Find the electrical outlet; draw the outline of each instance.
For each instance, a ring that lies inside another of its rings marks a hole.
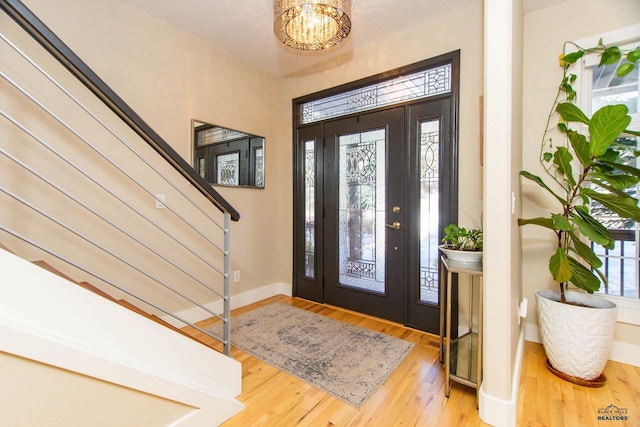
[[[155,194],[155,207],[159,209],[166,208],[165,204],[164,206],[165,199],[165,195],[163,194]]]
[[[237,270],[233,272],[233,282],[236,283],[240,281],[240,272],[241,271]]]

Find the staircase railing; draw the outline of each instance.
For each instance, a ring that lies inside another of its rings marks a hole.
[[[13,31],[1,29],[0,74],[4,83],[0,91],[1,139],[0,208],[0,227],[6,239],[18,242],[38,254],[61,263],[83,278],[88,276],[96,287],[107,287],[125,299],[134,298],[148,311],[180,326],[188,325],[222,343],[224,353],[229,356],[230,278],[230,222],[239,220],[239,213],[39,19],[18,0],[0,0],[0,8],[63,67],[52,67],[37,45]],[[191,317],[214,317],[223,322],[221,337],[191,322]],[[104,104],[95,103],[95,96]],[[150,207],[151,200],[158,209]]]

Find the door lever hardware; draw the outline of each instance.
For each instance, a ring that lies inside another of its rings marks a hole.
[[[391,228],[395,230],[399,230],[401,226],[400,222],[397,222],[397,221],[390,224],[385,224],[385,226]]]

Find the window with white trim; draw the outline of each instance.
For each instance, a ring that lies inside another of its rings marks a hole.
[[[640,248],[638,244],[640,233],[640,225],[632,220],[622,219],[602,206],[592,205],[592,214],[603,222],[610,230],[616,242],[615,248],[609,251],[595,244],[594,249],[603,262],[602,272],[608,277],[608,284],[600,289],[600,293],[633,301],[633,306],[640,302]],[[626,104],[632,117],[630,129],[640,131],[640,70],[636,69],[622,78],[616,76],[615,71],[620,63],[598,66],[599,58],[596,54],[582,58],[582,66],[579,72],[580,87],[578,91],[580,107],[590,116],[601,107],[611,104]],[[596,44],[601,36],[604,43],[618,45],[622,50],[637,47],[640,43],[640,24],[576,43],[584,47],[590,47]],[[640,148],[639,138],[631,135],[624,135],[619,141]],[[640,161],[629,155],[630,164],[640,168]],[[632,322],[640,325],[640,316],[636,313]],[[638,186],[632,192],[636,198],[640,194]],[[640,309],[640,304],[635,309]],[[620,61],[626,61],[622,57]]]

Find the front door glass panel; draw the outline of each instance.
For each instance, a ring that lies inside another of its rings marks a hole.
[[[339,226],[338,235],[339,257],[339,283],[343,286],[352,287],[376,293],[385,293],[385,189],[386,185],[385,168],[386,162],[385,155],[386,137],[384,128],[380,129],[338,136],[339,155]]]
[[[422,121],[419,125],[420,157],[420,278],[420,302],[437,304],[439,300],[438,295],[438,253],[439,203],[440,199],[439,192],[439,132],[440,120]]]
[[[304,273],[307,278],[315,278],[315,255],[316,251],[315,244],[315,236],[316,232],[315,225],[315,201],[316,197],[315,193],[316,179],[315,181],[316,171],[316,163],[315,140],[304,141],[304,215],[305,219],[304,226]]]

